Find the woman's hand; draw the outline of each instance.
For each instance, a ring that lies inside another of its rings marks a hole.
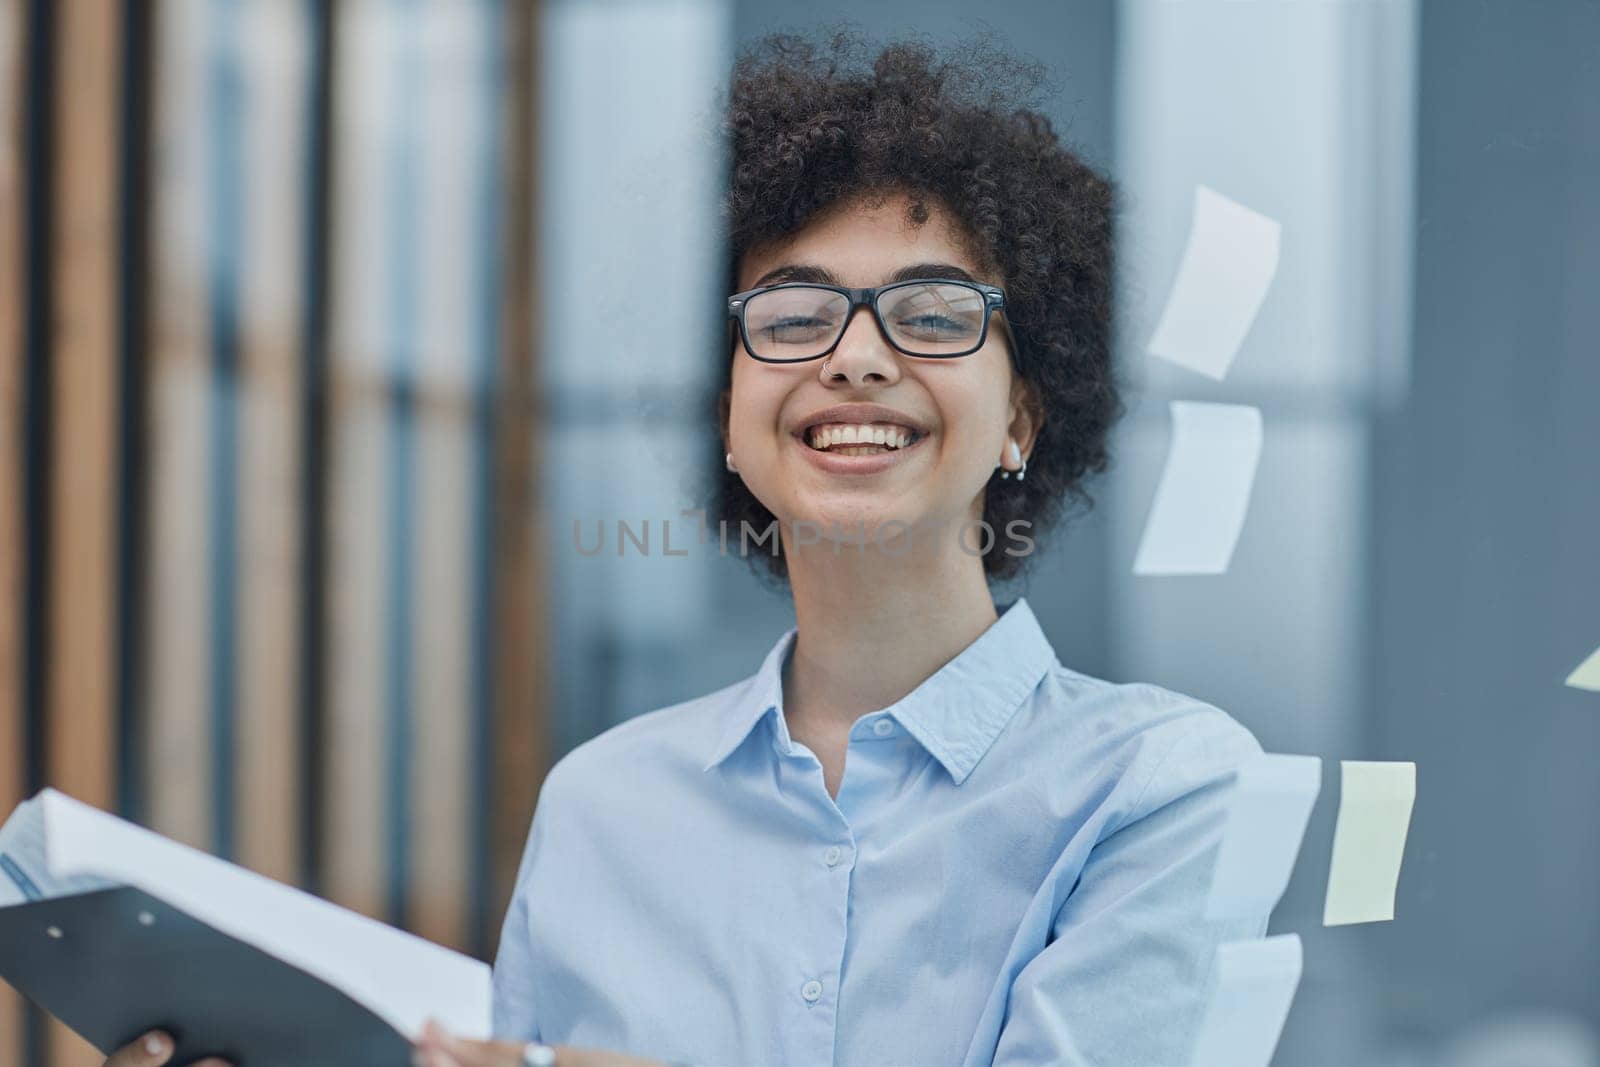
[[[425,1067],[524,1067],[523,1044],[503,1042],[482,1042],[456,1038],[429,1022],[415,1048],[414,1062]],[[165,1067],[174,1052],[173,1040],[164,1032],[152,1031],[114,1052],[103,1067]],[[666,1067],[661,1062],[607,1051],[556,1046],[556,1067]],[[227,1061],[213,1056],[194,1063],[191,1067],[232,1067]]]
[[[175,1047],[171,1036],[159,1031],[151,1031],[113,1053],[105,1063],[104,1067],[161,1067],[169,1062]],[[213,1056],[196,1062],[192,1067],[231,1067],[227,1061]]]
[[[524,1044],[508,1042],[482,1042],[453,1037],[430,1020],[416,1044],[412,1062],[419,1067],[524,1067]],[[662,1062],[613,1052],[554,1045],[556,1055],[555,1067],[667,1067]]]

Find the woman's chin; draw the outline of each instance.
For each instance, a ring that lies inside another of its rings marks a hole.
[[[932,519],[920,514],[885,514],[880,510],[869,511],[848,508],[809,509],[783,521],[783,532],[788,544],[804,552],[816,547],[842,552],[846,550],[855,551],[883,550],[891,554],[903,554],[919,541],[936,525]]]

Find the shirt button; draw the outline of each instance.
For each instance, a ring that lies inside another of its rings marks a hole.
[[[875,720],[872,727],[874,733],[881,738],[889,735],[894,732],[894,725],[892,721],[886,717]]]
[[[802,987],[801,992],[802,998],[809,1003],[817,1001],[820,997],[822,992],[822,984],[814,979],[806,982]]]
[[[838,846],[831,846],[825,851],[824,858],[826,865],[830,868],[835,867],[840,861],[844,851]]]

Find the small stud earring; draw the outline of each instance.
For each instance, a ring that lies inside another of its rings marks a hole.
[[[725,454],[725,463],[726,469],[730,472],[738,472],[731,451]]]
[[[1021,455],[1019,446],[1014,439],[1008,439],[1006,451],[1009,460],[1020,465],[1020,469],[1016,471],[1003,469],[1000,476],[1004,480],[1008,480],[1015,474],[1018,480],[1022,479],[1026,466],[1026,462]],[[998,468],[1003,464],[997,464]]]

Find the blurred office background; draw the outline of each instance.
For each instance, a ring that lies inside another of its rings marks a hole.
[[[696,541],[693,516],[714,462],[705,393],[720,353],[714,95],[734,49],[753,36],[850,20],[878,40],[917,32],[936,45],[987,28],[1055,76],[1039,101],[1067,140],[1121,183],[1122,352],[1131,405],[1096,511],[1064,532],[1009,595],[1027,594],[1070,667],[1177,687],[1230,709],[1272,750],[1324,757],[1324,793],[1274,930],[1302,934],[1307,968],[1276,1062],[1307,1067],[1600,1067],[1599,699],[1560,682],[1600,641],[1600,340],[1600,7],[1590,1],[1102,0],[791,5],[770,0],[0,0],[0,809],[48,784],[437,940],[488,957],[540,780],[553,759],[618,721],[747,675],[790,620],[784,597]],[[1130,562],[1168,443],[1168,399],[1255,403],[1265,414],[1265,450],[1250,517],[1226,577],[1132,578]],[[1282,222],[1283,260],[1265,306],[1225,383],[1155,363],[1142,352],[1180,258],[1199,182]],[[1416,760],[1419,792],[1394,924],[1322,929],[1320,915],[1340,758]],[[0,993],[0,1067],[99,1061]],[[640,322],[630,283],[649,281],[669,318]],[[617,554],[622,521],[651,545]]]

